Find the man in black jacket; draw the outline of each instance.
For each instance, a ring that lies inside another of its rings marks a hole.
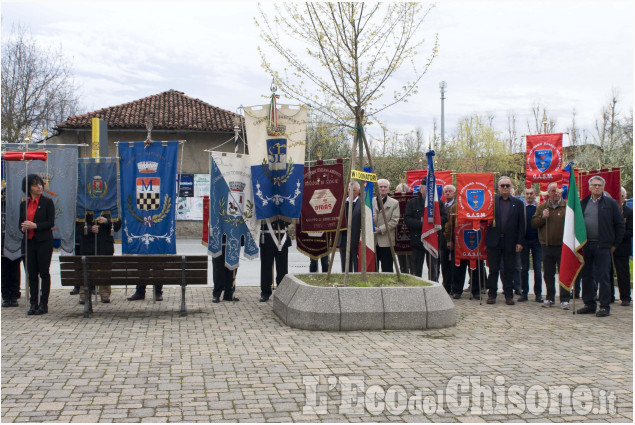
[[[423,245],[421,238],[422,226],[425,209],[425,204],[424,193],[420,190],[416,196],[407,202],[404,217],[404,222],[410,231],[410,235],[412,256],[412,261],[414,265],[414,275],[422,278],[423,265],[425,258],[426,251]],[[442,225],[442,229],[444,224],[447,223],[448,215],[443,203],[439,202],[439,207]],[[421,186],[425,191],[425,180]],[[439,243],[445,243],[445,239],[440,239]],[[435,264],[432,261],[428,264]],[[444,232],[441,230],[440,233]]]
[[[489,275],[487,280],[488,296],[487,304],[494,304],[496,300],[501,259],[504,265],[502,277],[503,289],[507,305],[514,305],[513,294],[514,290],[513,277],[516,266],[516,253],[522,252],[525,236],[526,224],[524,218],[525,214],[523,201],[511,196],[511,179],[505,175],[498,180],[499,195],[495,195],[495,219],[487,229],[486,237],[487,257],[489,265]]]
[[[582,296],[585,306],[578,310],[578,314],[592,314],[596,312],[596,296],[599,285],[599,297],[600,309],[597,313],[596,317],[607,317],[610,313],[610,304],[612,291],[610,285],[609,276],[611,268],[611,256],[619,245],[625,233],[625,223],[617,202],[604,194],[605,180],[598,176],[594,176],[589,179],[589,187],[591,194],[581,201],[581,207],[583,211],[587,234],[587,242],[584,248],[584,265],[582,271]]]
[[[622,186],[621,193],[620,205],[625,222],[625,233],[621,243],[618,246],[614,253],[614,262],[617,278],[621,302],[621,306],[629,306],[631,301],[630,272],[629,261],[629,257],[633,255],[632,247],[633,225],[633,209],[626,205],[626,200],[627,194],[626,189]]]

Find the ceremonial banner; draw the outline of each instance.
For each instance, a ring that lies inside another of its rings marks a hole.
[[[122,210],[122,254],[176,254],[175,226],[177,187],[177,177],[178,141],[157,142],[118,142],[118,155],[120,159],[120,203]]]
[[[373,184],[370,182],[365,182],[364,190],[365,192],[365,204],[361,207],[365,208],[364,223],[362,223],[362,229],[365,233],[366,251],[366,272],[376,272],[375,253],[374,232],[375,230],[373,216],[372,200],[373,198]],[[358,271],[361,272],[364,266],[361,260],[362,258],[362,242],[361,237],[358,246]],[[365,171],[370,172],[370,168],[364,167]]]
[[[609,169],[594,170],[580,173],[580,199],[583,199],[590,195],[590,192],[588,184],[590,178],[594,176],[602,177],[605,181],[604,191],[608,193],[611,197],[619,203],[620,202],[621,180],[621,175],[620,168],[617,167]]]
[[[464,223],[458,225],[455,230],[455,265],[459,266],[461,260],[469,260],[469,267],[474,270],[477,266],[477,260],[483,260],[487,259],[487,252],[485,242],[485,236],[487,227],[487,223],[480,223],[477,230],[473,229],[472,223]]]
[[[421,180],[426,179],[427,174],[427,170],[406,170],[407,182],[410,190],[416,195],[420,189]],[[443,187],[448,184],[452,184],[452,170],[444,170],[442,171],[435,171],[435,180],[437,188],[439,200],[445,202],[443,191]]]
[[[404,221],[405,210],[407,202],[415,196],[414,194],[410,193],[405,194],[395,194],[391,197],[399,202],[400,216],[398,224],[395,230],[395,252],[398,254],[407,254],[411,253],[410,238],[410,232]]]
[[[300,217],[302,205],[302,195],[304,176],[304,162],[307,112],[305,108],[286,105],[277,105],[274,94],[270,105],[259,107],[244,107],[247,138],[249,145],[252,180],[254,193],[255,213],[257,219],[280,219],[291,221]]]
[[[55,225],[53,229],[53,237],[57,240],[54,245],[60,247],[64,254],[73,254],[75,247],[75,224],[78,177],[77,170],[78,150],[76,146],[60,145],[46,145],[48,161],[35,160],[28,163],[28,174],[37,174],[42,178],[45,184],[43,195],[51,198],[55,206]],[[11,257],[20,255],[23,234],[19,229],[19,203],[27,197],[22,190],[22,180],[25,176],[25,162],[6,160],[13,155],[22,156],[27,145],[21,144],[2,144],[7,151],[5,158],[6,173],[7,225],[5,239],[5,252]],[[43,145],[29,144],[27,149],[34,150],[42,150]]]
[[[85,220],[86,212],[94,212],[96,217],[100,216],[104,211],[108,211],[113,220],[119,218],[117,200],[117,181],[116,158],[78,158],[78,165],[77,219],[81,220]]]
[[[335,232],[305,232],[301,224],[304,221],[301,219],[296,225],[296,239],[298,251],[314,260],[318,260],[326,255],[330,255],[330,252],[326,249],[332,249],[334,244]],[[328,245],[327,242],[327,237],[328,239]]]
[[[570,187],[565,217],[565,224],[563,234],[563,241],[561,255],[561,263],[559,275],[559,283],[565,289],[570,290],[584,264],[584,258],[581,251],[587,241],[586,227],[574,176],[570,175],[569,186]]]
[[[337,224],[341,207],[341,203],[345,197],[344,191],[343,172],[343,166],[340,159],[337,164],[329,165],[322,165],[319,160],[317,166],[307,167],[304,170],[304,184],[301,219],[303,232],[333,232],[337,230]]]
[[[202,236],[202,243],[204,246],[208,246],[209,234],[209,196],[205,196],[203,199],[203,217],[202,221],[203,225]]]
[[[556,134],[550,134],[530,135],[526,136],[526,180],[530,182],[545,182],[560,181],[562,174],[563,161],[562,158],[562,144],[563,136],[561,132]]]
[[[568,195],[569,179],[570,175],[569,170],[573,165],[573,161],[568,166],[563,169],[562,174],[561,186],[563,191],[562,193],[562,197],[566,202]],[[577,183],[579,180],[579,171],[576,167],[574,170],[574,179]]]
[[[425,154],[428,158],[428,174],[426,178],[425,209],[422,222],[422,226],[421,239],[425,249],[434,257],[438,259],[438,236],[437,232],[441,229],[441,221],[439,207],[438,191],[436,190],[435,175],[433,161],[434,151],[431,150]]]
[[[257,242],[259,237],[260,227],[255,216],[249,159],[247,156],[238,154],[225,154],[213,153],[211,159],[209,205],[209,229],[208,252],[214,259],[222,254],[223,241],[226,243],[225,256],[225,266],[232,271],[238,267],[241,249],[241,239],[244,239],[244,253],[247,258],[252,259],[257,257],[259,250]]]
[[[456,175],[457,181],[457,189],[458,213],[457,218],[459,223],[472,222],[474,230],[479,228],[479,221],[484,220],[493,220],[494,216],[494,173],[459,173]]]

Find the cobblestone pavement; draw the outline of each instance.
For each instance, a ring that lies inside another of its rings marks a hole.
[[[52,290],[49,315],[27,317],[25,308],[2,308],[2,421],[119,422],[211,422],[215,421],[274,422],[305,421],[342,422],[381,421],[419,422],[512,421],[522,422],[633,421],[633,308],[614,305],[610,317],[579,316],[555,307],[547,309],[532,301],[507,307],[500,299],[493,307],[464,298],[456,301],[457,327],[434,331],[312,332],[285,327],[272,312],[272,302],[260,303],[258,287],[238,288],[239,303],[211,304],[211,287],[187,289],[188,317],[179,316],[180,289],[167,286],[163,302],[125,300],[124,288],[113,288],[112,304],[96,304],[92,318],[84,320],[77,296],[68,296],[68,289]],[[459,388],[461,395],[482,394],[485,401],[494,390],[493,411],[472,400],[472,409],[452,398],[447,384],[466,379],[472,386]],[[566,397],[561,408],[546,396],[550,386],[565,386],[581,401],[572,408]],[[353,380],[363,380],[357,401],[348,406]]]

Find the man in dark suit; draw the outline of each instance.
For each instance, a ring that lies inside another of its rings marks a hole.
[[[587,237],[587,242],[584,248],[584,265],[581,272],[582,278],[582,298],[585,306],[577,310],[577,314],[591,314],[595,313],[597,317],[605,317],[609,315],[612,290],[609,278],[611,267],[611,259],[612,255],[620,244],[625,233],[625,222],[618,203],[604,193],[605,180],[597,175],[590,178],[588,182],[590,194],[580,202],[585,222]],[[601,308],[596,312],[598,300]]]
[[[359,196],[360,192],[360,186],[358,182],[352,181],[350,184],[353,194],[353,202],[351,226],[350,232],[351,236],[350,250],[349,253],[350,257],[349,264],[349,272],[358,272],[358,247],[361,236],[361,204]],[[338,245],[341,260],[342,272],[345,272],[346,259],[345,261],[347,240],[349,232],[345,230],[340,233],[340,239]],[[345,210],[346,225],[348,225],[349,198],[346,199]]]
[[[632,247],[633,225],[633,209],[626,205],[627,194],[626,189],[622,186],[621,191],[620,207],[625,221],[625,233],[621,243],[617,247],[613,254],[621,302],[621,306],[629,306],[631,301],[630,273],[629,258],[633,253]]]
[[[516,266],[516,254],[522,251],[524,242],[526,226],[524,219],[525,214],[523,201],[511,196],[511,179],[505,175],[498,180],[499,194],[495,196],[495,219],[488,227],[486,235],[486,243],[488,260],[490,271],[487,281],[488,295],[487,304],[494,304],[496,300],[501,259],[504,265],[502,276],[503,289],[507,305],[514,305],[513,294],[514,290],[513,277]]]

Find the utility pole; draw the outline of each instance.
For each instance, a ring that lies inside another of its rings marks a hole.
[[[448,84],[444,81],[442,81],[439,85],[439,86],[441,90],[441,147],[444,147],[444,110],[445,90]]]

